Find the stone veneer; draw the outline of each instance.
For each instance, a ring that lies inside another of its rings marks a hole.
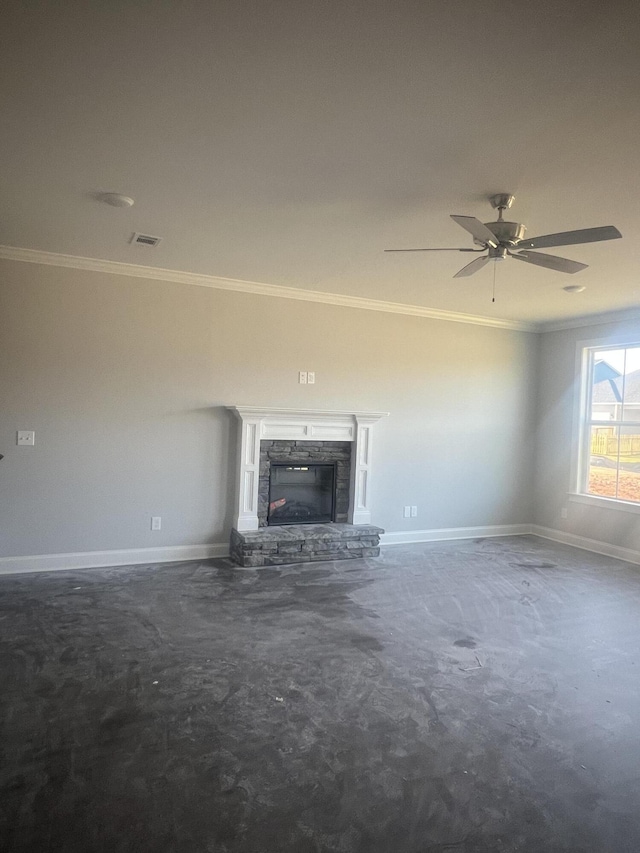
[[[239,532],[232,529],[230,554],[233,561],[243,567],[253,567],[270,566],[294,563],[336,560],[379,556],[379,536],[384,532],[381,528],[370,525],[337,524],[322,524],[271,526],[254,531]]]
[[[335,523],[346,523],[348,519],[351,458],[352,442],[344,441],[262,440],[260,444],[260,460],[258,506],[257,513],[260,527],[267,527],[270,470],[271,462],[285,462],[294,464],[315,463],[336,463]]]

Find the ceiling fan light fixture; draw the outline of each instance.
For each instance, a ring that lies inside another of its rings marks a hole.
[[[489,248],[489,252],[488,256],[491,260],[498,261],[504,261],[507,257],[508,252],[506,247],[502,246],[499,246],[495,248]]]
[[[568,293],[581,293],[586,289],[586,285],[569,285],[563,287],[563,290]]]

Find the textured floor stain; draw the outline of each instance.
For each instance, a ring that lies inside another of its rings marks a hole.
[[[426,853],[636,853],[640,849],[639,732],[640,571],[628,564],[528,537],[389,547],[380,559],[238,571],[225,561],[0,577],[0,849],[12,853]]]

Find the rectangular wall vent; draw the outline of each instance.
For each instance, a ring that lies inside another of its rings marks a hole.
[[[130,242],[133,244],[136,244],[154,247],[160,243],[162,238],[135,232],[132,237]]]

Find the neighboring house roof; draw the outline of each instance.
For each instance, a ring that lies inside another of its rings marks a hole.
[[[636,370],[628,374],[624,377],[620,375],[614,378],[604,378],[594,384],[592,394],[592,403],[618,403],[622,401],[623,383],[624,381],[625,403],[640,403],[640,370]]]
[[[595,381],[598,382],[608,379],[614,379],[621,376],[620,372],[611,365],[605,359],[596,359],[594,363],[594,369],[593,373]]]

